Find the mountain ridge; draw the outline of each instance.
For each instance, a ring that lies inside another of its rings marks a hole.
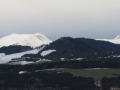
[[[41,51],[38,53],[38,57],[42,52],[52,50],[56,50],[56,51],[49,54],[43,57],[43,58],[52,59],[50,60],[56,59],[56,60],[60,58],[77,58],[92,57],[96,57],[97,55],[97,58],[102,57],[100,56],[106,57],[110,55],[108,54],[112,55],[113,52],[118,52],[119,54],[120,50],[120,45],[114,44],[110,42],[106,41],[101,41],[92,39],[82,38],[75,38],[67,37],[63,37],[59,39],[58,39],[55,41],[54,41],[48,45]]]
[[[29,46],[33,47],[34,48],[38,47],[44,44],[48,44],[52,42],[52,41],[48,39],[48,38],[43,35],[38,33],[32,34],[19,34],[13,33],[13,34],[6,36],[2,38],[0,38],[0,47],[14,45]]]
[[[106,41],[116,44],[120,44],[120,35],[118,35],[118,36],[112,39],[94,39],[97,40]]]

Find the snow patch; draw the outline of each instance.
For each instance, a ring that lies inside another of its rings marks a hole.
[[[27,72],[28,71],[20,71],[19,74],[23,74]]]
[[[107,68],[89,68],[84,70],[96,70],[105,69],[109,69]]]
[[[69,60],[75,60],[82,61],[84,59],[82,58],[74,58]]]
[[[5,53],[0,53],[0,58],[5,57]]]
[[[61,58],[61,61],[65,61],[65,58]]]
[[[77,58],[76,60],[80,61],[84,59],[82,58]]]
[[[10,59],[17,58],[22,58],[20,57],[26,54],[36,54],[41,50],[44,48],[39,48],[41,49],[36,49],[24,52],[14,54],[8,55],[5,56],[0,58],[0,64],[4,64],[9,62],[10,61],[12,60]],[[31,63],[29,62],[24,61],[20,62],[16,62],[19,63],[24,64]]]
[[[50,54],[51,53],[57,51],[55,50],[45,50],[47,51],[43,51],[41,54],[41,56],[45,56]]]
[[[35,62],[53,62],[51,60],[45,59],[41,59],[37,61]]]
[[[113,57],[118,57],[119,59],[120,55],[113,55]]]
[[[9,64],[11,65],[25,65],[34,63],[34,62],[22,61],[17,61],[19,62],[13,62]]]

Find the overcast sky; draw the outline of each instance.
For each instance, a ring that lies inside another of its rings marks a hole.
[[[50,39],[53,40],[59,37],[67,36],[76,37],[98,38],[113,38],[120,34],[120,0],[0,0],[0,37],[14,33],[22,34],[25,33],[39,33],[43,34]]]

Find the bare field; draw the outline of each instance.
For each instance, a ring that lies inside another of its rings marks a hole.
[[[120,75],[120,69],[86,69],[88,70],[82,69],[64,69],[63,72],[68,72],[74,75],[75,76],[89,77],[92,77],[96,80],[100,80],[104,77],[118,77],[116,76]]]

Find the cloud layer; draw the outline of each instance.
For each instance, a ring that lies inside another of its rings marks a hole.
[[[35,32],[41,33],[45,35],[49,38],[53,40],[59,37],[64,36],[80,37],[97,38],[112,38],[119,34],[120,34],[120,25],[119,27],[120,21],[120,0],[0,0],[0,37],[13,33],[37,33]]]

